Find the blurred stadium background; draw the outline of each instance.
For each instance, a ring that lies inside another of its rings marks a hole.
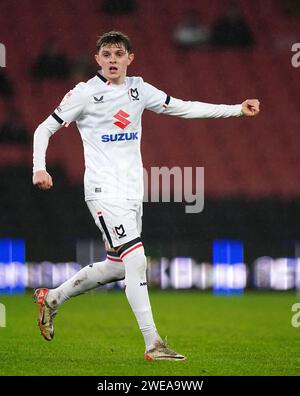
[[[0,4],[0,64],[0,100],[0,375],[161,375],[299,375],[299,307],[296,303],[300,286],[300,84],[300,57],[295,52],[300,47],[300,17],[300,5],[298,0],[241,0],[233,3],[225,0],[96,0],[32,1],[2,0]],[[68,302],[56,320],[56,338],[50,345],[40,338],[36,324],[36,307],[31,302],[31,289],[38,286],[56,287],[84,265],[104,258],[104,253],[99,232],[84,202],[82,179],[84,168],[81,140],[74,124],[52,137],[47,155],[48,169],[54,180],[54,188],[46,193],[32,187],[32,138],[36,126],[51,113],[65,94],[78,82],[92,77],[97,69],[93,59],[96,39],[101,34],[112,29],[126,32],[132,39],[136,58],[128,74],[138,75],[175,97],[214,103],[238,103],[247,98],[260,98],[262,112],[256,119],[185,120],[144,112],[142,149],[145,167],[205,167],[205,204],[202,213],[186,214],[185,203],[144,202],[143,239],[149,263],[148,274],[152,306],[161,334],[170,336],[171,345],[188,356],[187,364],[174,367],[171,363],[152,365],[142,362],[143,341],[126,300],[117,290],[125,287],[122,281]],[[230,33],[226,34],[219,18],[231,12],[233,7],[237,10]],[[181,25],[188,17],[192,33],[182,35],[192,43],[179,43]],[[217,298],[213,295],[244,294],[242,298]]]
[[[295,290],[300,288],[300,136],[299,96],[300,68],[292,65],[292,45],[300,41],[299,2],[278,0],[236,1],[251,33],[251,43],[222,46],[208,42],[196,48],[184,48],[174,42],[174,31],[190,10],[201,16],[201,20],[212,32],[218,19],[229,7],[229,1],[212,1],[136,0],[125,10],[123,2],[93,0],[37,1],[3,1],[0,6],[0,42],[5,45],[6,67],[1,67],[0,118],[0,263],[0,293],[10,293],[41,285],[52,287],[59,284],[82,266],[94,260],[101,260],[104,254],[99,233],[84,203],[82,180],[84,167],[80,137],[74,124],[53,136],[48,149],[48,169],[54,179],[54,188],[46,193],[34,189],[31,182],[32,162],[32,138],[36,126],[51,113],[67,91],[79,81],[92,77],[97,68],[93,61],[96,38],[104,32],[115,29],[125,32],[132,38],[136,60],[129,70],[129,75],[141,75],[144,79],[178,98],[215,103],[238,103],[247,98],[260,98],[262,111],[257,119],[189,120],[160,116],[148,112],[144,113],[142,151],[146,170],[152,166],[205,167],[205,207],[201,214],[186,214],[182,203],[144,203],[143,238],[149,260],[149,276],[152,285],[164,288],[231,289],[240,293],[245,287],[281,290]],[[67,69],[59,75],[41,75],[35,70],[38,57],[50,42],[64,57]],[[220,249],[236,249],[235,258],[217,259],[213,251],[219,243]],[[227,264],[217,271],[213,269],[213,261],[217,264]],[[7,130],[16,132],[9,136]]]

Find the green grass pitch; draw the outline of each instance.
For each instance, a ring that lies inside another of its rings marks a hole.
[[[188,291],[149,291],[156,323],[162,336],[167,336],[170,347],[189,357],[187,362],[149,362],[143,360],[144,343],[123,291],[110,290],[90,293],[71,299],[62,306],[55,321],[55,339],[50,343],[41,338],[36,322],[37,316],[37,305],[33,303],[31,293],[24,296],[0,296],[0,302],[4,304],[6,309],[6,327],[0,327],[0,375],[46,375],[145,376],[164,376],[173,375],[185,376],[280,375],[300,375],[300,327],[296,328],[291,325],[292,312],[291,307],[297,300],[295,293],[261,293],[247,292],[242,297],[215,297],[210,292]]]

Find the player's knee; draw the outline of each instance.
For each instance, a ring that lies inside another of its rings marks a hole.
[[[144,254],[139,254],[141,255],[137,255],[131,260],[129,260],[124,263],[125,268],[126,276],[137,275],[141,278],[144,278],[146,273],[147,266],[147,262],[146,257]]]
[[[114,248],[120,257],[122,259],[129,254],[133,255],[134,254],[140,254],[141,250],[144,252],[143,244],[140,237],[137,237],[128,242],[122,245],[120,245]]]
[[[144,248],[142,242],[140,238],[137,238],[123,245],[118,247],[117,250],[118,254],[122,260],[129,271],[134,270],[132,271],[137,271],[141,274],[145,273],[147,266],[147,260],[145,255]]]

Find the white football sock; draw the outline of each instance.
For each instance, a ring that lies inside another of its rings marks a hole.
[[[124,264],[121,262],[117,262],[107,259],[104,261],[95,263],[85,266],[72,277],[56,288],[49,290],[46,300],[53,308],[59,306],[68,299],[105,284],[125,278],[125,273]]]
[[[141,242],[135,245],[139,247],[134,248],[134,246],[129,248],[121,253],[120,256],[125,266],[125,280],[126,288],[125,290],[128,301],[136,317],[140,329],[144,337],[147,351],[153,348],[156,341],[161,339],[158,334],[154,323],[148,292],[146,276],[146,270],[147,264],[143,246]]]

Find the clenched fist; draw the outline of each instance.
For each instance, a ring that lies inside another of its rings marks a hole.
[[[242,104],[242,111],[245,116],[256,116],[259,112],[260,111],[259,108],[260,104],[259,100],[255,99],[246,99]]]
[[[42,170],[34,172],[32,180],[34,185],[43,190],[47,190],[51,188],[53,185],[52,178],[50,174],[46,171],[45,170]]]

